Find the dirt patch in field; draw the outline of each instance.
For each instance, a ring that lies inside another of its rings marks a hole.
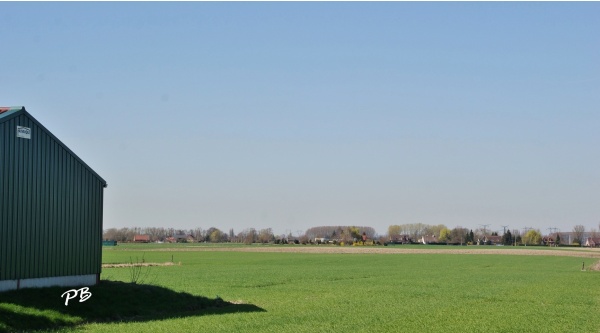
[[[367,247],[315,246],[291,245],[289,246],[259,246],[237,247],[192,247],[161,249],[153,249],[148,251],[214,251],[237,252],[253,252],[308,253],[354,254],[432,254],[436,253],[443,254],[478,254],[511,255],[548,256],[563,256],[593,258],[600,258],[600,249],[533,249],[506,247],[483,248],[472,246],[467,247],[445,248],[436,249],[426,248],[421,249],[409,248],[403,248],[395,246],[385,247]]]
[[[171,262],[166,262],[164,263],[131,263],[111,264],[102,264],[102,268],[115,268],[134,267],[139,267],[160,266],[172,266],[176,265],[175,263]],[[181,265],[181,263],[178,264]]]

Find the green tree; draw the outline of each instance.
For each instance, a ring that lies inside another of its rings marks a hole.
[[[466,242],[470,242],[473,243],[474,241],[474,234],[472,228],[469,233],[468,232]]]
[[[527,245],[531,244],[536,245],[541,243],[541,239],[542,239],[541,233],[537,230],[531,229],[523,237],[523,242]]]
[[[209,238],[210,240],[210,242],[220,242],[221,240],[222,232],[218,229],[215,228],[210,234]]]
[[[348,228],[350,234],[352,238],[357,240],[361,239],[361,233],[359,228],[354,226],[352,226]]]
[[[560,244],[561,238],[560,240],[560,236],[557,232],[555,243],[555,246],[559,246]]]
[[[439,235],[439,239],[438,237],[439,242],[445,242],[447,243],[451,238],[451,230],[450,230],[447,228],[443,228],[442,230],[441,228]]]
[[[513,241],[513,237],[509,229],[502,237],[502,244],[507,245],[512,245]]]

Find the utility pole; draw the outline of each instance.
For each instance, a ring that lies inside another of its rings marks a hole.
[[[550,231],[550,235],[547,237],[550,239],[552,235],[556,233],[558,236],[557,232],[558,228],[554,227],[550,227],[546,229]],[[554,246],[557,246],[556,241],[556,237],[554,237]]]
[[[483,227],[483,240],[484,244],[485,244],[487,236],[487,234],[486,230],[489,225],[490,227],[490,224],[479,224],[480,227]]]
[[[506,226],[502,226],[503,228],[503,234],[506,234],[506,229],[508,226],[507,224]]]
[[[484,236],[486,236],[486,231],[488,226],[490,226],[490,224],[484,224],[486,225],[482,224],[478,225],[482,227],[483,227]]]

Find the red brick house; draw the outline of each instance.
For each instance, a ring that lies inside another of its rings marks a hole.
[[[137,243],[149,243],[150,241],[150,236],[148,235],[134,235],[133,241]]]

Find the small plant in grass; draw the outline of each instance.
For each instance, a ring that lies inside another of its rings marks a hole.
[[[148,277],[151,267],[143,264],[145,263],[144,255],[142,255],[142,263],[137,256],[135,264],[130,256],[130,264],[129,268],[130,282],[134,284],[142,283],[144,279]]]

